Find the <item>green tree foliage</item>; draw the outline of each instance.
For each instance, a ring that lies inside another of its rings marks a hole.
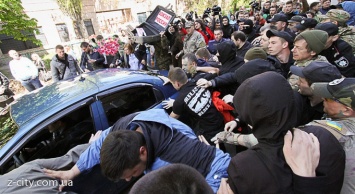
[[[231,7],[234,8],[230,10],[233,12],[233,13],[237,11],[239,8],[239,7],[243,5],[244,6],[248,5],[251,1],[254,1],[252,0],[233,0],[231,3]],[[255,0],[258,1],[260,0]]]
[[[78,38],[82,38],[87,35],[86,31],[84,29],[84,24],[82,20],[82,0],[57,0],[58,6],[59,4],[60,9],[64,14],[68,16],[73,20],[74,28],[78,29]]]
[[[34,32],[38,33],[37,26],[37,19],[31,18],[25,14],[20,0],[0,0],[0,34],[5,34],[9,36],[13,36],[15,39],[23,41],[31,41],[37,45],[41,45],[41,42],[33,36],[28,36],[33,34]]]

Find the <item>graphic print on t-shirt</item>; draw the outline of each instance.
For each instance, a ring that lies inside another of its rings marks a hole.
[[[211,104],[211,95],[210,91],[204,88],[199,87],[195,87],[192,91],[188,93],[188,94],[184,99],[184,101],[187,105],[192,111],[200,116],[201,116],[210,108]]]

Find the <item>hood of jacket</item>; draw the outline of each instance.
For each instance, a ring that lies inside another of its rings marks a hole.
[[[236,47],[233,42],[229,41],[226,41],[221,43],[216,46],[219,55],[218,57],[219,63],[220,61],[222,65],[228,61],[234,60],[236,57]]]
[[[200,67],[210,67],[211,65],[206,62],[206,61],[202,59],[198,59],[197,62],[197,66]]]
[[[292,88],[285,78],[276,72],[266,72],[245,80],[239,87],[234,96],[233,101],[236,110],[242,120],[253,127],[252,132],[259,142],[274,142],[276,143],[283,142],[283,138],[287,131],[295,127],[297,121],[297,117],[294,98]]]
[[[221,21],[223,21],[223,19],[227,19],[228,21],[227,25],[224,25],[222,22],[222,26],[230,26],[229,22],[230,24],[230,22],[229,18],[227,16],[223,16]]]
[[[239,84],[243,83],[245,80],[259,74],[269,71],[276,71],[275,67],[268,61],[263,59],[258,58],[249,61],[244,64],[239,68],[235,71],[235,76]]]

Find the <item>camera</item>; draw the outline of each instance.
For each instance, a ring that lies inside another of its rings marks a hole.
[[[219,15],[219,14],[221,11],[221,7],[217,5],[214,5],[211,10],[212,10],[212,16]]]
[[[248,4],[254,9],[258,9],[259,5],[259,4],[260,3],[255,0],[252,1]]]
[[[187,13],[185,17],[187,21],[192,21],[193,19],[193,12],[191,13],[192,12],[188,13]]]
[[[204,12],[202,18],[205,19],[205,18],[209,17],[209,15],[211,12],[211,8],[207,8]]]

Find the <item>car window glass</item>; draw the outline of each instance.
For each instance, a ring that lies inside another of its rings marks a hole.
[[[105,96],[100,99],[104,108],[109,124],[112,125],[120,118],[124,116],[134,112],[146,110],[157,102],[156,98],[154,94],[152,86],[144,86],[142,87],[136,87],[127,89],[114,93]]]
[[[10,114],[9,108],[1,110],[0,115],[0,149],[15,135],[18,129],[18,127],[11,117]]]
[[[73,111],[66,115],[59,118],[54,121],[41,129],[35,136],[30,138],[28,142],[14,155],[10,161],[6,163],[6,169],[2,169],[3,172],[7,172],[27,162],[37,159],[58,157],[63,155],[72,148],[77,145],[87,143],[91,136],[95,131],[93,121],[91,117],[90,108],[88,104],[82,107]]]

